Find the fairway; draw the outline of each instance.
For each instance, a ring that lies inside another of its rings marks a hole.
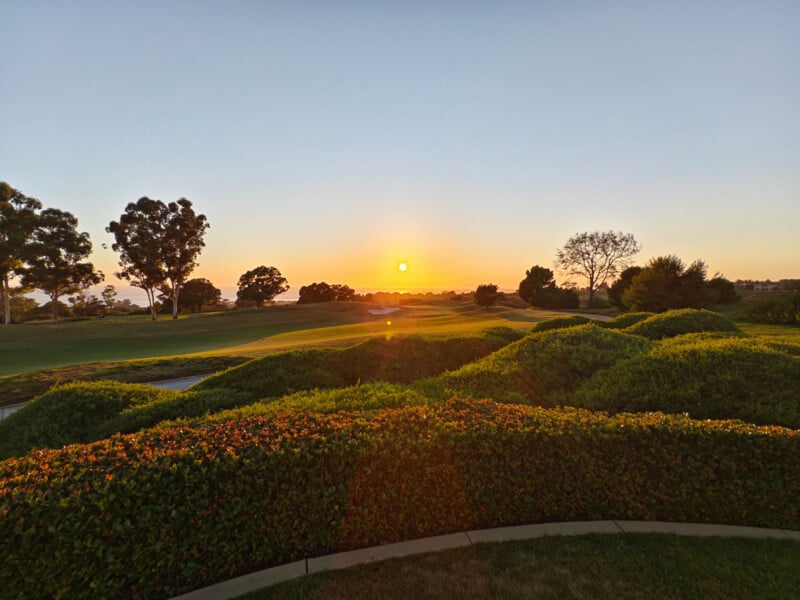
[[[258,357],[271,352],[304,346],[347,343],[378,335],[391,336],[402,333],[464,333],[499,324],[527,330],[537,322],[561,313],[499,307],[486,311],[468,303],[456,303],[407,307],[390,315],[373,315],[369,313],[370,305],[358,303],[331,303],[316,305],[282,305],[265,308],[185,316],[176,321],[166,318],[153,322],[146,316],[23,324],[0,329],[0,375],[10,375],[51,368],[88,363],[190,355]]]

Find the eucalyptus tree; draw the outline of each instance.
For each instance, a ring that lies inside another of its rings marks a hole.
[[[135,203],[129,203],[119,221],[112,221],[105,230],[115,236],[115,242],[111,247],[119,253],[121,271],[114,274],[144,290],[147,294],[152,320],[156,319],[156,295],[159,289],[169,287],[172,301],[173,319],[177,319],[179,293],[182,287],[197,264],[197,257],[205,245],[203,237],[209,226],[205,215],[195,213],[189,200],[183,198],[169,204],[143,196]]]
[[[42,211],[35,220],[32,237],[26,257],[26,265],[20,269],[22,285],[41,290],[52,300],[54,321],[58,318],[58,298],[64,295],[79,293],[103,280],[103,274],[95,269],[91,262],[86,261],[92,251],[92,244],[87,232],[77,232],[78,221],[70,212],[49,208]]]
[[[5,182],[0,182],[0,293],[3,305],[4,324],[11,324],[11,314],[10,310],[12,291],[10,280],[13,276],[20,273],[30,246],[38,211],[43,207],[37,199],[28,197]]]

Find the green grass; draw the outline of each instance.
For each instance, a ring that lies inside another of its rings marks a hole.
[[[710,538],[694,538],[649,534],[613,536],[552,537],[498,544],[487,544],[364,565],[344,570],[327,572],[284,583],[244,596],[240,600],[337,599],[363,598],[388,599],[413,598],[417,600],[446,598],[539,599],[647,599],[702,598],[706,599],[797,598],[800,593],[800,543],[788,540],[769,540]]]

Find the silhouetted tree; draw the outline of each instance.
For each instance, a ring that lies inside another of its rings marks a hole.
[[[629,287],[623,294],[623,303],[633,311],[661,312],[675,308],[703,308],[713,304],[714,295],[705,283],[706,267],[702,261],[695,261],[688,267],[675,255],[652,258],[643,270],[634,277]]]
[[[346,285],[336,284],[330,285],[324,282],[317,283],[315,282],[306,286],[302,286],[299,291],[298,304],[314,303],[338,301],[351,301],[356,298],[356,294],[354,290]]]
[[[205,245],[203,238],[209,226],[205,215],[195,213],[189,200],[184,198],[168,204],[144,197],[135,203],[128,204],[119,222],[112,221],[105,231],[114,234],[116,240],[112,248],[120,253],[120,265],[122,269],[117,276],[146,291],[151,310],[152,319],[156,319],[155,293],[167,283],[171,293],[173,319],[177,319],[179,296],[185,281],[197,265],[197,257]]]
[[[526,277],[519,283],[518,296],[533,306],[541,308],[578,308],[579,299],[577,293],[573,290],[557,287],[552,270],[537,265],[526,271]]]
[[[193,312],[201,312],[204,305],[212,305],[219,304],[221,297],[221,290],[215,287],[208,279],[202,278],[194,278],[185,282],[180,298],[179,309],[187,308]]]
[[[626,308],[623,299],[624,292],[629,288],[634,278],[642,271],[642,267],[636,266],[632,266],[623,270],[615,282],[610,287],[608,293],[611,303],[621,309]]]
[[[633,235],[620,232],[609,231],[605,232],[580,233],[570,238],[563,247],[556,252],[556,266],[571,275],[585,277],[588,281],[589,301],[591,305],[595,290],[609,278],[614,276],[622,269],[628,266],[629,259],[640,251],[640,247]]]
[[[26,267],[22,271],[22,285],[41,290],[50,297],[53,304],[53,320],[58,319],[57,302],[62,295],[80,292],[103,281],[103,274],[95,270],[92,263],[84,261],[91,254],[92,245],[87,232],[79,233],[77,229],[78,220],[70,213],[56,209],[44,209],[36,220]]]
[[[109,284],[102,290],[101,295],[106,306],[109,312],[112,312],[116,303],[117,292],[114,286]]]
[[[238,283],[237,300],[242,302],[253,301],[258,307],[262,307],[265,302],[272,302],[274,297],[289,290],[290,286],[278,269],[272,266],[267,267],[263,265],[246,272],[240,276]]]
[[[494,284],[482,284],[477,287],[474,293],[474,297],[476,304],[483,307],[487,310],[496,303],[499,295],[498,286]]]
[[[0,293],[3,305],[3,324],[11,324],[11,300],[13,293],[10,284],[11,277],[19,273],[24,264],[33,232],[37,217],[37,212],[42,206],[38,200],[26,196],[5,182],[0,182]]]
[[[732,304],[738,301],[739,297],[734,283],[723,277],[718,275],[706,282],[708,288],[713,297],[713,304]]]

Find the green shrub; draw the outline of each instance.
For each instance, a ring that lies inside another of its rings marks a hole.
[[[579,315],[570,315],[568,316],[554,317],[538,323],[534,327],[532,331],[537,332],[574,327],[587,324],[592,322],[592,320],[586,317]]]
[[[489,398],[502,402],[520,402],[543,406],[552,406],[565,403],[575,388],[598,370],[613,365],[618,361],[648,350],[651,343],[639,337],[616,331],[605,330],[593,324],[533,333],[485,358],[467,365],[456,371],[445,373],[434,382],[422,382],[416,385],[417,389],[443,399],[453,395],[462,397]]]
[[[605,416],[580,410],[555,410],[452,400],[443,405],[384,410],[376,415],[293,413],[214,424],[158,430],[32,454],[0,463],[0,588],[6,597],[131,598],[167,597],[265,567],[337,551],[470,529],[564,520],[631,519],[733,524],[787,528],[800,528],[800,432],[779,428],[758,428],[735,422],[703,422],[657,414]]]
[[[688,333],[717,331],[726,332],[740,332],[733,322],[719,314],[708,310],[680,309],[658,314],[638,322],[624,329],[628,333],[645,337],[656,340],[680,335]]]
[[[604,327],[612,329],[623,329],[629,327],[655,315],[657,313],[645,312],[632,312],[620,315],[608,321],[603,322],[600,324]]]
[[[649,353],[632,357],[596,374],[583,384],[572,399],[572,405],[613,412],[662,411],[672,413],[689,413],[693,418],[740,419],[750,422],[800,428],[800,360],[752,339],[675,339],[661,344]]]
[[[480,335],[439,337],[412,335],[389,339],[374,338],[350,347],[342,348],[307,349],[278,353],[258,359],[208,378],[196,386],[195,389],[232,389],[250,394],[252,398],[277,397],[308,389],[346,387],[360,382],[385,381],[396,383],[406,383],[457,368],[476,359],[487,355],[524,335],[508,328],[494,328]]]
[[[66,444],[92,441],[98,438],[97,431],[127,408],[154,401],[174,398],[178,392],[159,389],[146,385],[101,381],[65,384],[55,387],[31,401],[21,409],[0,422],[0,459],[28,452],[32,448],[54,448]]]
[[[771,323],[793,325],[800,325],[800,288],[790,295],[784,294],[772,295],[765,298],[761,298],[751,303],[744,312],[743,320],[760,323]]]

